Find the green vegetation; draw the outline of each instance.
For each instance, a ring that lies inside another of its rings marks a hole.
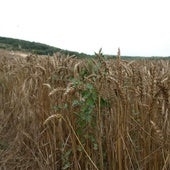
[[[60,52],[61,54],[68,55],[74,55],[78,57],[87,57],[91,56],[83,53],[80,53],[66,50],[62,50],[62,49],[50,46],[45,44],[34,42],[27,41],[23,40],[16,39],[3,37],[0,37],[0,48],[3,49],[12,50],[16,51],[17,50],[25,52],[30,52],[34,54],[43,55],[53,55],[55,53]]]
[[[4,49],[18,51],[28,52],[39,55],[49,55],[51,56],[58,52],[67,56],[75,56],[79,58],[93,58],[96,56],[83,53],[78,53],[80,52],[66,50],[58,48],[44,44],[40,43],[27,41],[18,39],[8,38],[4,37],[0,37],[0,49]],[[121,56],[122,59],[129,60],[135,59],[139,60],[148,59],[154,60],[165,59],[170,59],[170,55],[169,57],[162,57],[154,56],[150,57],[140,56]],[[111,59],[116,58],[116,55],[106,55],[105,54],[106,58]]]

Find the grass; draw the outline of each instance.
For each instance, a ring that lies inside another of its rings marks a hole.
[[[170,113],[170,60],[121,60],[119,51],[117,59],[105,59],[100,50],[94,59],[79,59],[69,56],[56,55],[52,57],[30,56],[25,58],[21,57],[10,57],[3,55],[0,59],[0,163],[1,169],[47,169],[52,170],[56,169],[85,170],[123,170],[127,169],[134,170],[159,170],[161,169],[166,170],[170,169]]]

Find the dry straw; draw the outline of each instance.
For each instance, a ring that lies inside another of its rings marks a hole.
[[[78,59],[74,56],[65,56],[59,53],[52,57],[45,56],[11,57],[4,53],[0,60],[0,165],[1,169],[45,169],[54,170],[58,169],[83,170],[87,169],[90,170],[98,169],[103,170],[118,170],[132,169],[130,170],[142,169],[146,170],[151,169],[157,170],[162,169],[166,170],[170,169],[169,143],[170,135],[170,75],[170,60],[129,60],[125,61],[121,59],[120,50],[118,50],[118,54],[116,59],[106,59],[101,50],[94,59]]]

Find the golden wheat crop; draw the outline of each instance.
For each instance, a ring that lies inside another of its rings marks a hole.
[[[64,56],[57,54],[52,57],[30,56],[25,58],[21,57],[16,57],[0,56],[0,165],[1,169],[31,169],[54,170],[58,169],[83,170],[142,170],[158,170],[162,169],[166,170],[170,169],[170,64],[170,60],[133,60],[129,61],[121,60],[120,56],[116,59],[105,59],[103,55],[99,52],[94,59],[77,59],[71,56]]]

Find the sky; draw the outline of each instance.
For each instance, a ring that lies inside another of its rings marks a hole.
[[[170,0],[0,0],[0,36],[9,37],[43,43],[60,48],[89,54],[93,54],[101,48],[104,54],[116,54],[119,47],[122,55],[135,56],[170,56],[170,9],[169,11],[170,4]]]

